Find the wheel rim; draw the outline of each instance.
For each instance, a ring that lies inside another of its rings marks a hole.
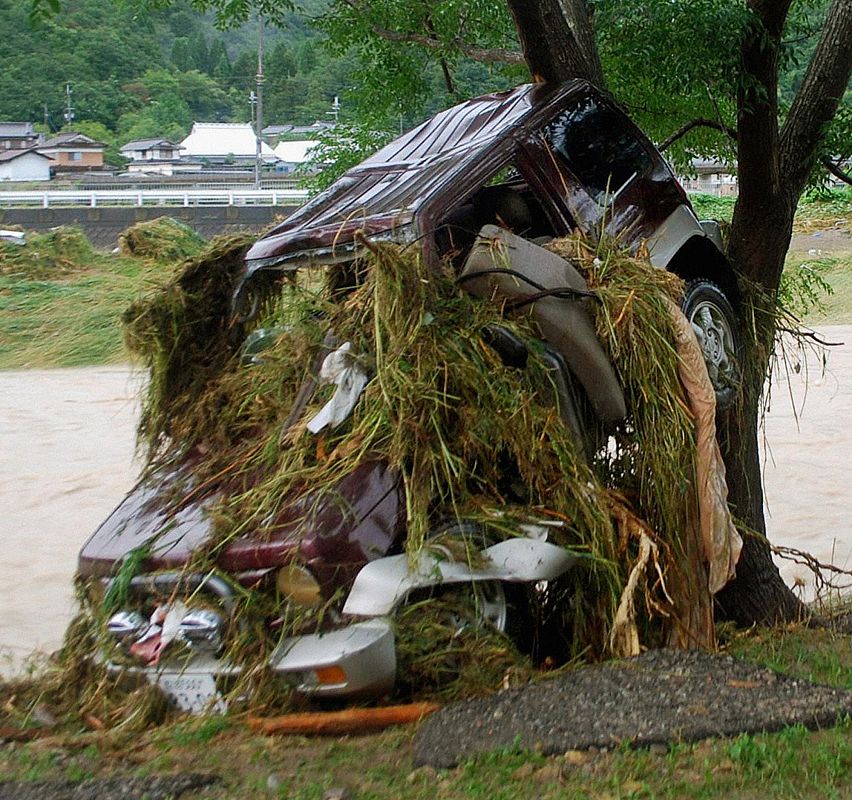
[[[507,621],[507,605],[504,588],[500,582],[494,581],[489,581],[479,584],[479,595],[475,598],[477,603],[477,622],[481,625],[487,625],[505,634]]]
[[[464,615],[452,613],[451,619],[456,628],[456,634],[462,633],[465,629],[472,625],[478,628],[491,628],[500,633],[505,633],[507,629],[508,609],[504,588],[499,581],[485,581],[454,588],[453,592],[464,593],[465,602],[470,604],[470,612]]]
[[[692,310],[689,320],[701,347],[711,382],[716,390],[728,388],[733,384],[735,358],[733,334],[727,318],[719,306],[709,301],[700,301]]]

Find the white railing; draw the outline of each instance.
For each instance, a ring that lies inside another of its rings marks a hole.
[[[299,205],[307,199],[307,191],[298,189],[158,190],[139,190],[40,191],[0,192],[0,208],[37,208],[142,206],[173,207],[208,206],[290,206]]]

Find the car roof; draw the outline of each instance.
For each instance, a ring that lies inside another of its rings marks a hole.
[[[471,167],[550,101],[589,87],[584,81],[573,81],[562,85],[526,84],[506,92],[490,94],[466,101],[439,113],[396,139],[346,173],[326,190],[257,242],[247,254],[247,260],[267,259],[295,251],[321,246],[325,239],[341,241],[341,228],[363,227],[372,232],[410,222],[417,210],[458,182],[468,182]]]

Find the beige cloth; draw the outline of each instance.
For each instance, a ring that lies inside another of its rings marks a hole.
[[[709,566],[709,589],[713,595],[735,576],[735,569],[742,547],[742,540],[734,525],[727,503],[727,489],[725,467],[716,437],[715,412],[715,393],[707,371],[702,351],[690,323],[678,307],[671,301],[670,308],[675,327],[676,347],[679,357],[679,374],[686,391],[688,403],[695,420],[696,450],[696,471],[699,524],[704,553]]]

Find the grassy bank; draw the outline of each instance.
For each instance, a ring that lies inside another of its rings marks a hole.
[[[842,188],[806,195],[802,200],[798,208],[794,225],[794,232],[804,232],[842,227],[849,231],[852,218],[852,188]],[[697,194],[689,196],[699,218],[714,219],[730,224],[735,202],[734,197],[717,197],[710,195]]]
[[[185,797],[201,798],[266,797],[318,800],[332,787],[346,788],[353,800],[377,800],[453,798],[635,798],[737,799],[778,798],[849,798],[852,791],[852,721],[832,729],[815,733],[796,726],[780,732],[634,750],[625,745],[606,752],[573,750],[562,757],[547,758],[534,752],[496,752],[449,770],[413,769],[411,759],[415,729],[411,726],[376,735],[333,738],[261,737],[249,732],[242,718],[185,719],[136,737],[114,731],[108,734],[67,734],[27,744],[8,745],[0,751],[0,780],[78,779],[120,775],[147,775],[192,771],[221,775],[222,784]],[[852,640],[826,630],[790,630],[737,635],[727,646],[731,654],[800,677],[852,690]]]
[[[204,243],[195,233],[176,221],[161,219],[134,226],[123,235],[121,252],[109,254],[95,250],[81,231],[73,228],[58,228],[47,234],[30,234],[25,245],[0,244],[0,369],[68,367],[126,361],[128,357],[122,342],[120,316],[133,299],[146,291],[172,269],[175,259],[196,252]]]
[[[141,239],[138,235],[129,237],[123,254],[107,254],[95,251],[86,243],[57,269],[41,269],[52,257],[38,252],[36,259],[37,269],[15,267],[15,247],[7,244],[0,255],[0,369],[67,367],[111,363],[129,360],[121,340],[119,317],[132,300],[142,295],[163,272],[171,269],[175,258],[191,253],[198,244],[189,237],[174,246],[174,237],[167,241],[158,230],[163,242]],[[818,272],[833,289],[833,295],[824,297],[824,308],[807,316],[810,323],[852,323],[852,247],[845,247],[841,236],[839,249],[835,240],[813,238],[814,247],[792,252],[787,262],[791,268],[804,264]],[[852,224],[852,191],[835,191],[827,196],[807,199],[800,207],[795,228],[802,237],[818,231],[849,231]],[[700,216],[729,220],[733,209],[733,199],[698,195],[693,201]],[[53,246],[44,237],[31,237],[35,246],[27,245],[30,251]],[[821,251],[827,243],[831,249]]]
[[[151,282],[158,270],[156,266],[136,259],[96,254],[84,270],[67,275],[41,279],[20,275],[0,276],[0,369],[66,367],[127,361],[121,337],[120,315],[140,289]]]

